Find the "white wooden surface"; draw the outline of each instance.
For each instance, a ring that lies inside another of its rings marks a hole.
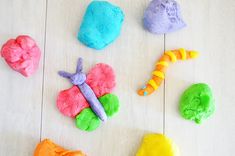
[[[0,141],[0,156],[15,156],[19,155],[21,156],[32,155],[34,146],[40,139],[41,110],[42,98],[42,78],[43,74],[42,67],[42,60],[40,64],[40,70],[33,76],[27,79],[11,70],[1,57],[0,64]],[[11,0],[0,0],[0,41],[1,45],[11,38],[15,37],[20,34],[27,34],[33,36],[39,45],[43,50],[44,42],[44,35],[45,27],[44,29],[45,13],[45,1],[36,1],[27,0],[23,1]],[[44,52],[42,50],[42,58]]]
[[[81,149],[90,156],[134,156],[144,133],[151,132],[164,133],[173,139],[179,146],[183,156],[233,156],[232,150],[235,144],[235,102],[234,98],[235,92],[234,86],[235,80],[234,54],[235,44],[235,1],[231,0],[224,1],[220,0],[195,0],[191,1],[179,0],[184,18],[188,25],[185,29],[174,33],[158,36],[150,34],[142,28],[141,18],[149,0],[109,0],[122,7],[125,13],[125,20],[121,35],[116,41],[103,51],[97,52],[82,45],[76,38],[76,34],[86,7],[91,0],[20,0],[0,0],[0,42],[1,46],[8,38],[13,38],[20,34],[27,34],[31,36],[38,42],[43,54],[38,72],[30,78],[25,78],[10,69],[1,58],[0,65],[0,156],[31,156],[39,139],[50,138],[59,144],[71,149]],[[76,128],[73,120],[60,114],[55,105],[55,100],[59,91],[71,86],[67,81],[57,75],[57,70],[75,71],[77,57],[83,57],[85,70],[89,70],[95,63],[102,62],[110,64],[116,72],[117,78],[117,86],[115,93],[120,97],[121,107],[119,114],[104,124],[97,130],[91,133],[83,132]],[[178,101],[181,94],[190,84],[198,82],[204,82],[209,84],[213,89],[216,99],[216,112],[213,117],[206,121],[201,125],[197,125],[192,122],[183,120],[178,113]],[[180,47],[197,50],[202,53],[197,60],[176,63],[169,68],[165,82],[156,93],[148,97],[139,97],[135,92],[149,78],[155,62],[161,55],[164,49],[172,49]]]

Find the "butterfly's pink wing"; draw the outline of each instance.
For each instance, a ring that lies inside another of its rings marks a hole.
[[[70,88],[62,91],[59,94],[57,98],[57,106],[61,113],[65,115],[70,117],[74,117],[78,114],[85,108],[89,107],[89,105],[84,97],[77,86],[74,86]]]
[[[116,84],[115,79],[115,75],[113,70],[109,65],[101,63],[100,63],[98,64],[97,64],[91,69],[87,75],[87,79],[86,82],[92,89],[98,98],[106,94],[111,93],[114,88]]]

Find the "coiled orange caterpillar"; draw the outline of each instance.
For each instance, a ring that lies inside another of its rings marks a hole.
[[[152,93],[156,90],[157,90],[160,85],[164,79],[166,70],[169,65],[170,62],[175,62],[178,60],[183,60],[197,58],[198,56],[198,52],[194,51],[185,50],[184,48],[179,48],[181,49],[166,51],[164,54],[159,60],[156,64],[156,68],[155,69],[152,73],[152,79],[150,79],[146,85],[141,89],[138,92],[139,95],[144,96],[150,95]]]

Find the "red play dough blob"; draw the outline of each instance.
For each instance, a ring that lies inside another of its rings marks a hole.
[[[3,45],[0,53],[10,67],[14,70],[21,73],[22,75],[27,77],[31,75],[37,70],[39,63],[41,53],[39,48],[36,43],[31,37],[22,35],[23,36],[19,36],[15,39],[11,39],[9,40]]]
[[[86,81],[87,83],[92,89],[96,95],[98,97],[102,96],[106,94],[111,93],[114,88],[116,84],[115,79],[115,75],[113,70],[109,65],[101,63],[97,64],[89,71],[89,72],[87,76],[87,80]]]
[[[69,89],[61,91],[58,96],[57,99],[57,106],[61,113],[65,115],[70,117],[74,117],[79,113],[85,108],[89,107],[89,105],[85,99],[77,86],[74,86]]]

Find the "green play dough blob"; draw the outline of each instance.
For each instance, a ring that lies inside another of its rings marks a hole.
[[[117,96],[113,94],[107,94],[99,98],[100,103],[102,104],[105,111],[108,117],[111,117],[112,116],[119,111],[119,101]]]
[[[184,92],[180,99],[180,103],[179,107],[180,113],[184,118],[189,120],[193,120],[198,124],[199,124],[203,121],[202,120],[206,119],[213,114],[215,110],[214,99],[212,92],[210,88],[207,84],[202,83],[198,83],[191,86],[187,89]]]
[[[80,114],[76,116],[76,125],[79,129],[87,131],[92,131],[98,128],[100,124],[100,120],[94,113],[91,109],[92,108],[87,108],[83,110]]]

